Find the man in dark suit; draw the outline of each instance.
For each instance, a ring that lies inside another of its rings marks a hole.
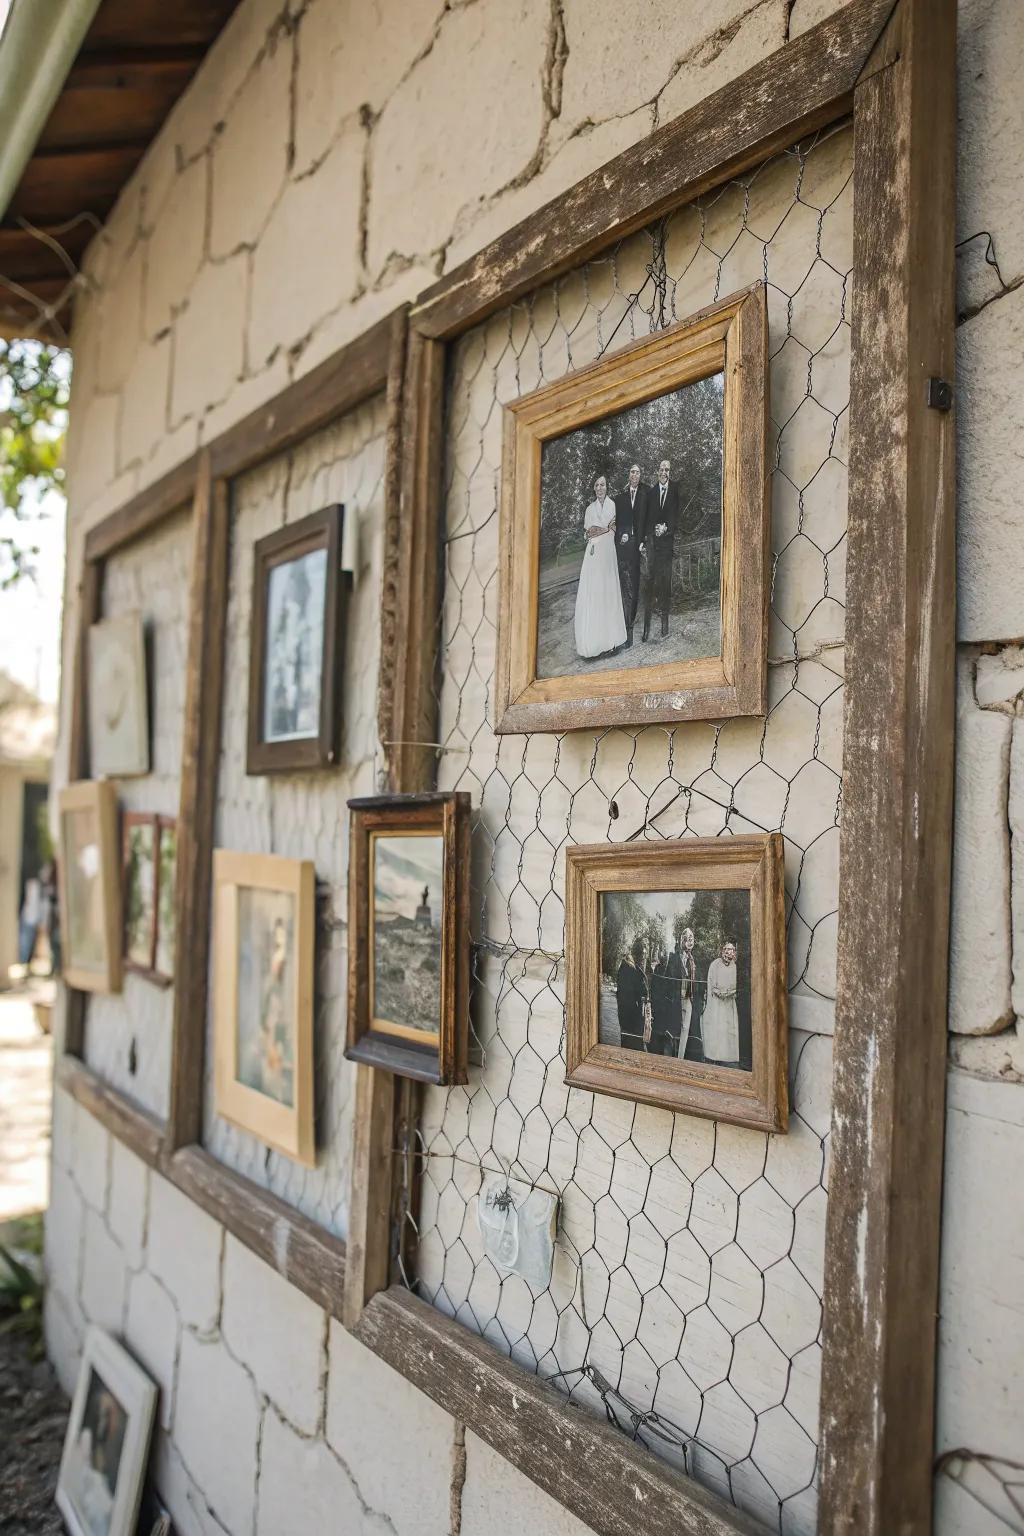
[[[645,1049],[645,1006],[648,1000],[648,989],[643,970],[644,949],[641,939],[636,939],[633,944],[631,955],[624,956],[616,975],[616,999],[621,1041],[621,1046],[626,1049],[641,1050]]]
[[[656,605],[661,617],[661,635],[668,634],[675,532],[679,515],[680,502],[678,486],[670,481],[670,462],[665,458],[659,465],[658,482],[647,491],[644,526],[641,545],[646,553],[648,565],[648,577],[645,591],[643,641],[649,640],[652,607]]]
[[[634,464],[630,469],[628,486],[615,497],[616,515],[616,549],[625,623],[627,632],[626,647],[633,645],[633,630],[637,613],[640,589],[640,544],[642,535],[647,488],[640,483],[640,467]]]
[[[681,1058],[685,1056],[691,1025],[696,994],[696,967],[693,953],[695,938],[692,928],[684,928],[677,937],[675,948],[668,961],[667,974],[672,978],[673,990],[673,1013],[671,1031],[674,1038],[672,1048],[665,1054],[674,1054]]]

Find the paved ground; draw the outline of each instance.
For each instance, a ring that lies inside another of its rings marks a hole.
[[[39,1031],[33,1003],[52,1001],[53,982],[33,981],[0,994],[0,1221],[45,1208],[48,1200],[48,1167],[50,1143],[52,1044],[50,1036]]]

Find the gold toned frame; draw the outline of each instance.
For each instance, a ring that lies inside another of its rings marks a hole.
[[[766,710],[770,503],[767,467],[767,314],[764,284],[757,284],[666,330],[640,340],[505,407],[501,504],[496,731],[517,733],[755,715]],[[722,650],[720,656],[548,678],[537,678],[537,641],[542,449],[546,441],[720,372],[724,373],[722,544],[720,589]]]
[[[623,845],[601,844],[566,849],[567,1084],[769,1132],[785,1132],[788,1120],[786,971],[782,835],[775,833]],[[599,1043],[602,898],[604,893],[695,890],[750,890],[752,1071],[632,1051]]]
[[[89,992],[119,993],[122,985],[121,937],[122,933],[117,801],[113,784],[100,781],[78,781],[62,790],[59,801],[60,831],[59,876],[62,913],[63,949],[62,975],[67,985]],[[101,968],[91,968],[77,963],[73,949],[67,850],[65,840],[67,817],[82,812],[90,812],[95,817],[98,843],[101,913],[105,958]]]
[[[470,797],[465,792],[401,796],[367,797],[350,801],[349,898],[349,976],[346,1056],[416,1080],[442,1084],[465,1083],[468,1079],[469,973],[468,900]],[[443,841],[440,1014],[437,1033],[429,1034],[374,1017],[374,846],[378,837],[439,836]]]
[[[315,875],[312,861],[218,850],[214,851],[214,1004],[215,1106],[218,1114],[304,1165],[315,1166],[313,1087],[313,1019]],[[287,1106],[238,1081],[237,1038],[239,928],[239,891],[245,888],[292,895],[295,902],[295,967],[293,1003],[295,1025],[293,1103]]]

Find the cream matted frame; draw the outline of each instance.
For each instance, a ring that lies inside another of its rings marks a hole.
[[[312,861],[217,849],[214,853],[214,1036],[216,1113],[305,1166],[315,1166],[313,1019],[315,927],[315,875]],[[295,907],[293,1006],[295,1020],[293,1103],[287,1106],[240,1082],[237,1075],[237,1041],[239,922],[239,892],[245,888],[293,896]]]
[[[125,1413],[127,1422],[119,1459],[108,1536],[134,1536],[146,1470],[157,1397],[157,1386],[123,1347],[99,1327],[91,1326],[87,1332],[66,1433],[55,1498],[71,1536],[91,1536],[92,1525],[86,1523],[76,1504],[69,1483],[75,1442],[81,1430],[90,1384],[94,1372]]]
[[[90,760],[91,774],[97,778],[140,776],[150,772],[150,750],[145,631],[141,612],[134,611],[117,617],[99,620],[90,627],[88,639],[88,681]],[[110,673],[116,657],[120,658],[121,675],[119,682],[124,718],[116,734],[103,716],[114,682]]]
[[[500,521],[498,645],[495,675],[497,733],[525,733],[763,714],[767,706],[767,649],[769,581],[770,493],[767,460],[768,371],[766,286],[760,282],[671,327],[640,340],[505,406]],[[546,678],[537,678],[541,471],[543,443],[720,372],[724,375],[721,577],[721,652],[720,656]]]
[[[566,1082],[573,1086],[769,1132],[785,1132],[788,1122],[786,961],[782,834],[772,833],[569,847],[566,851]],[[604,893],[705,890],[748,890],[750,894],[750,938],[752,1071],[622,1049],[599,1041],[602,899]]]
[[[89,992],[120,993],[123,978],[122,949],[121,856],[118,834],[118,811],[114,785],[104,781],[82,780],[67,786],[59,796],[59,882],[63,924],[63,954],[62,975],[67,985]],[[95,816],[98,843],[101,914],[105,956],[105,963],[98,969],[77,964],[73,950],[68,862],[65,843],[66,817],[85,812]]]

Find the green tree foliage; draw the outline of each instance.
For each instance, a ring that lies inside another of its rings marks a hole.
[[[38,501],[49,491],[62,492],[64,483],[63,454],[69,396],[70,362],[68,353],[32,340],[0,341],[0,496],[3,508],[22,524],[39,515]],[[36,550],[17,530],[0,532],[0,586],[7,586],[31,569],[31,559]]]
[[[593,498],[594,477],[605,474],[611,496],[626,488],[631,464],[639,464],[643,485],[654,485],[660,460],[667,457],[672,464],[672,479],[680,484],[683,513],[677,533],[683,539],[708,537],[720,532],[722,488],[723,417],[723,375],[717,374],[582,427],[545,443],[542,452],[541,561],[555,560],[565,547],[582,548],[584,511]]]

